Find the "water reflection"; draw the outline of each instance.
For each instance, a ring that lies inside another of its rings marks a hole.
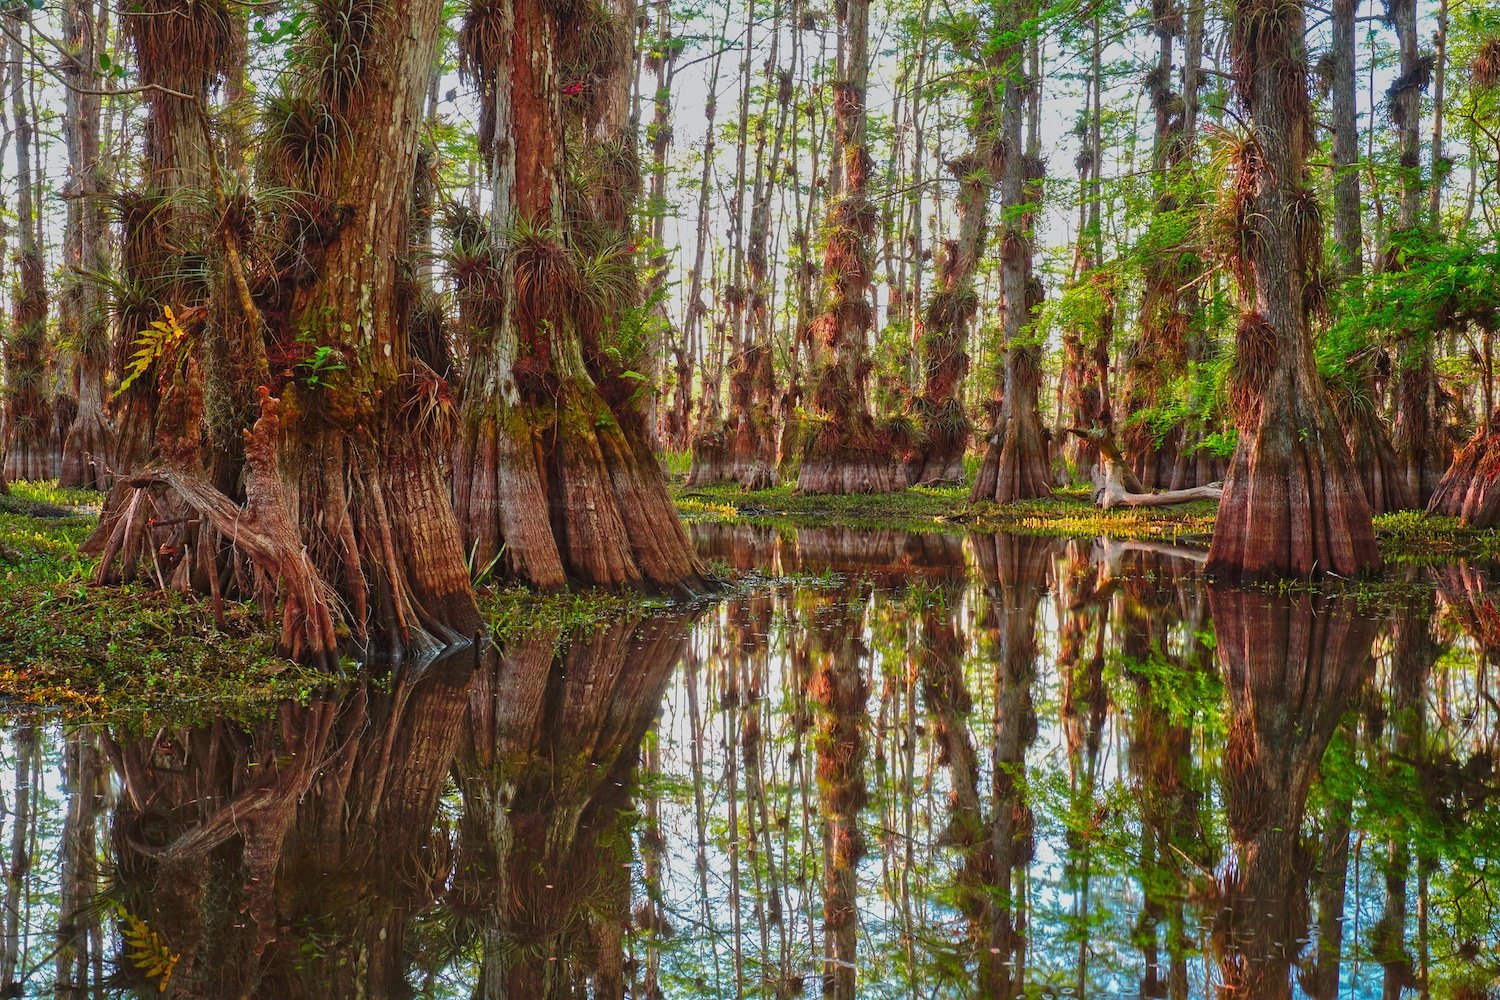
[[[11,719],[5,727],[5,902],[0,970],[8,995],[240,997],[1314,997],[1495,997],[1500,977],[1491,867],[1500,850],[1493,663],[1500,650],[1500,599],[1487,566],[1411,571],[1395,607],[1347,596],[1214,589],[1199,580],[1200,553],[1161,545],[985,536],[699,526],[703,554],[780,579],[709,608],[630,617],[566,645],[545,631],[507,649],[428,663],[257,723],[146,732]]]

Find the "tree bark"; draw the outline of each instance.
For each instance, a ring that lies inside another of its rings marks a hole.
[[[1148,487],[1176,487],[1175,475],[1190,444],[1185,423],[1162,430],[1145,420],[1145,411],[1165,402],[1173,381],[1187,371],[1188,345],[1195,319],[1190,309],[1191,293],[1178,290],[1192,287],[1198,261],[1182,247],[1153,246],[1143,267],[1145,283],[1140,304],[1140,333],[1125,363],[1125,421],[1120,440],[1135,472]],[[1151,158],[1157,197],[1154,208],[1156,219],[1167,220],[1183,208],[1178,195],[1183,164],[1189,162],[1194,136],[1187,132],[1187,101],[1173,87],[1173,51],[1186,23],[1180,6],[1172,1],[1155,5],[1151,25],[1157,39],[1157,62],[1145,80],[1155,118]]]
[[[877,425],[870,408],[868,385],[871,368],[868,340],[873,319],[871,288],[873,273],[871,245],[879,216],[869,199],[868,184],[873,162],[868,148],[866,103],[869,66],[869,0],[852,0],[840,6],[842,42],[839,57],[839,75],[834,85],[835,148],[834,187],[838,193],[828,212],[823,266],[827,297],[824,311],[813,324],[812,338],[816,353],[812,405],[819,419],[807,429],[798,476],[799,491],[832,494],[892,492],[906,487],[906,472],[894,459],[887,431]]]
[[[571,579],[589,585],[701,591],[706,586],[651,450],[633,376],[640,346],[622,343],[621,317],[639,298],[638,275],[627,244],[635,159],[619,82],[632,66],[627,36],[615,37],[598,52],[572,52],[578,39],[620,29],[620,24],[589,23],[599,12],[555,10],[547,4],[526,0],[509,8],[475,3],[466,16],[462,44],[465,73],[479,84],[485,123],[481,128],[494,196],[487,242],[477,255],[480,276],[465,289],[481,316],[466,371],[455,472],[455,507],[475,567],[502,560],[509,574],[540,587],[556,587]],[[560,77],[563,66],[584,56],[595,59],[587,86],[574,92]],[[571,191],[566,168],[568,157],[601,177],[597,191]]]
[[[4,454],[3,477],[12,480],[39,480],[51,478],[56,474],[51,446],[52,404],[50,397],[47,324],[48,306],[44,260],[38,239],[39,219],[33,164],[34,127],[30,102],[29,64],[24,60],[23,35],[30,29],[32,16],[29,7],[21,6],[3,14],[10,22],[10,87],[16,140],[18,241],[17,277],[12,300],[12,321],[5,352],[4,440],[0,444]]]
[[[1312,192],[1306,185],[1306,165],[1310,136],[1302,3],[1253,0],[1237,7],[1231,27],[1232,63],[1239,100],[1252,117],[1252,133],[1238,141],[1233,168],[1233,204],[1247,249],[1230,261],[1240,283],[1242,313],[1238,329],[1233,394],[1240,435],[1210,549],[1209,571],[1225,577],[1360,573],[1380,565],[1366,499],[1314,363],[1308,319],[1309,287],[1319,267],[1322,236]]]
[[[1440,389],[1436,377],[1433,336],[1425,331],[1408,331],[1397,343],[1396,419],[1392,441],[1404,470],[1409,499],[1419,506],[1427,505],[1451,457],[1444,454],[1440,437]],[[1415,0],[1386,0],[1386,17],[1396,31],[1400,55],[1399,74],[1387,90],[1387,106],[1392,123],[1396,126],[1399,152],[1400,199],[1393,238],[1416,236],[1423,224],[1422,208],[1421,121],[1422,97],[1432,77],[1433,58],[1421,54]],[[1395,242],[1386,249],[1386,269],[1400,267]]]
[[[1002,160],[1000,191],[1002,221],[1000,259],[1003,319],[1003,345],[998,398],[991,403],[995,421],[988,436],[988,446],[971,494],[971,500],[989,500],[1001,503],[1050,496],[1049,449],[1040,421],[1038,398],[1042,376],[1040,347],[1029,328],[1045,294],[1033,271],[1035,216],[1040,206],[1040,185],[1043,169],[1039,150],[1026,134],[1027,98],[1038,96],[1041,82],[1026,71],[1023,26],[1034,6],[1023,3],[1001,6],[997,27],[1001,84],[1000,137]]]
[[[107,485],[108,460],[113,448],[113,429],[105,413],[104,378],[110,352],[108,316],[96,275],[106,271],[103,212],[99,199],[108,186],[100,144],[101,108],[99,62],[100,43],[107,38],[109,5],[88,0],[69,0],[64,6],[64,37],[69,51],[63,69],[72,89],[68,91],[65,127],[69,164],[67,225],[64,238],[64,266],[73,272],[64,291],[71,328],[64,331],[65,338],[76,346],[74,377],[78,411],[64,439],[59,485],[104,490]]]

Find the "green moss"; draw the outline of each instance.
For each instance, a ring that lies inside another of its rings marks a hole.
[[[250,603],[228,602],[218,623],[203,601],[146,587],[97,587],[90,585],[95,563],[77,550],[94,528],[101,496],[87,491],[59,489],[48,483],[16,483],[0,512],[0,636],[0,697],[25,708],[68,716],[186,723],[226,717],[241,719],[256,717],[286,698],[308,698],[314,690],[339,678],[305,668],[275,655],[275,636]]]
[[[666,607],[667,601],[641,594],[618,594],[596,589],[541,593],[517,585],[482,588],[478,594],[481,613],[490,629],[493,640],[502,645],[523,640],[539,634],[555,634],[558,645],[587,634],[625,615],[641,613]]]

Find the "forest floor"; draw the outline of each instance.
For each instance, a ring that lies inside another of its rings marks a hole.
[[[289,698],[305,703],[349,681],[357,668],[342,676],[302,666],[275,655],[275,629],[250,602],[225,601],[218,620],[202,600],[140,583],[115,588],[90,586],[97,562],[78,551],[97,523],[101,496],[94,492],[60,489],[49,484],[20,482],[0,499],[0,710],[27,711],[82,720],[104,718],[147,725],[190,724],[222,718],[249,720]],[[559,644],[623,613],[645,612],[665,601],[585,590],[543,595],[520,587],[484,587],[480,593],[481,608],[496,640],[549,629]]]
[[[96,561],[78,551],[96,525],[101,498],[95,493],[60,489],[45,483],[16,483],[0,501],[0,707],[84,719],[136,720],[151,725],[258,716],[283,699],[311,700],[350,678],[297,665],[274,654],[275,630],[249,602],[225,602],[217,617],[195,598],[141,584],[110,588],[91,587]],[[1013,504],[969,503],[965,488],[915,488],[891,495],[819,496],[798,494],[789,486],[748,493],[733,487],[677,487],[672,492],[686,521],[757,524],[783,529],[832,525],[861,529],[987,533],[1001,531],[1058,537],[1134,539],[1207,547],[1216,508],[1206,501],[1169,509],[1099,511],[1090,504],[1087,488],[1065,489],[1049,500]],[[480,589],[480,606],[497,640],[547,630],[559,644],[623,613],[648,613],[666,601],[583,590],[543,596],[520,587],[487,586]],[[1464,529],[1455,520],[1407,512],[1376,518],[1377,535],[1389,566],[1500,558],[1500,531]],[[727,567],[714,566],[717,576],[732,576]],[[754,575],[740,580],[740,586],[755,586]]]

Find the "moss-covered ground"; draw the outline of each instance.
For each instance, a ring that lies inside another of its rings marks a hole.
[[[1210,539],[1218,506],[1209,500],[1165,508],[1101,510],[1093,506],[1088,486],[1060,488],[1051,499],[1004,504],[969,502],[967,487],[913,488],[895,494],[832,496],[798,494],[789,484],[749,493],[734,486],[693,487],[674,485],[673,494],[685,520],[726,523],[743,522],[786,526],[836,524],[859,528],[898,528],[903,530],[1005,532],[1061,537],[1090,537],[1204,543]],[[1377,539],[1389,564],[1469,559],[1500,558],[1500,530],[1464,528],[1456,519],[1409,511],[1378,516],[1375,520]]]
[[[16,483],[0,500],[0,706],[86,717],[249,718],[285,698],[305,699],[350,677],[310,670],[276,656],[273,630],[252,604],[227,603],[218,617],[192,597],[143,586],[105,588],[90,586],[95,564],[78,550],[97,522],[99,495],[59,489],[46,483]],[[1100,511],[1091,506],[1086,488],[1065,489],[1049,500],[1003,505],[969,502],[964,488],[914,488],[892,495],[805,496],[786,486],[747,493],[733,487],[678,487],[672,489],[685,520],[777,526],[828,525],[922,531],[1006,531],[1051,536],[1104,537],[1207,544],[1216,512],[1212,502],[1149,510]],[[622,614],[652,612],[663,601],[586,591],[542,595],[517,587],[486,587],[480,604],[498,642],[545,629],[563,642]],[[1500,557],[1500,531],[1467,529],[1451,519],[1406,512],[1376,518],[1382,552],[1392,566]]]
[[[99,494],[62,490],[45,483],[13,483],[9,495],[0,495],[0,709],[81,718],[185,724],[219,718],[250,719],[285,699],[304,700],[349,681],[358,668],[352,662],[344,675],[306,668],[276,655],[274,623],[267,623],[252,603],[226,602],[218,618],[201,599],[148,586],[92,587],[95,561],[78,551],[97,523]],[[503,642],[543,628],[563,642],[621,614],[650,612],[661,600],[584,591],[542,595],[519,587],[482,588],[481,608],[497,641]]]

